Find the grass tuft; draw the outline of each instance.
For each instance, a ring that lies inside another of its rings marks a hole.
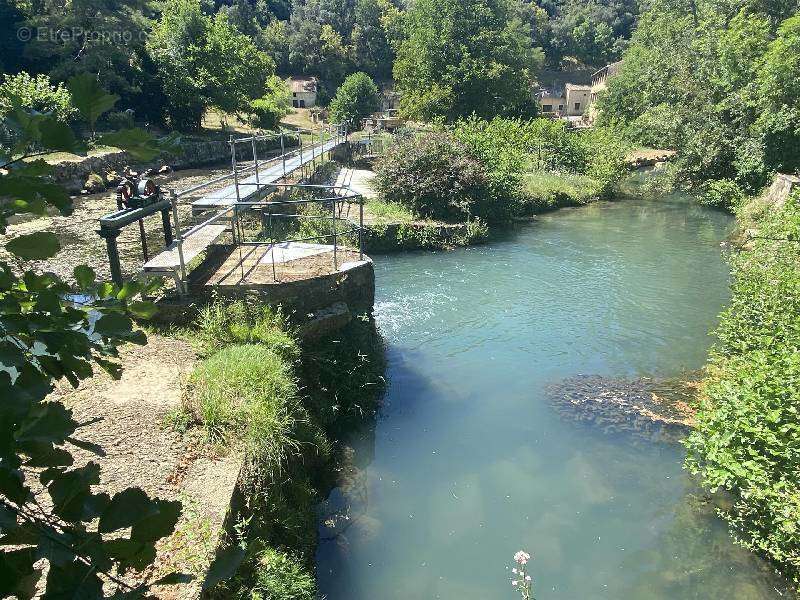
[[[189,380],[189,408],[203,427],[209,440],[213,442],[231,444],[238,440],[243,441],[249,454],[258,461],[278,466],[290,451],[298,447],[293,432],[298,424],[307,418],[298,398],[298,386],[290,364],[274,349],[264,345],[245,344],[225,347],[208,358],[196,368]]]
[[[370,199],[366,205],[366,209],[373,218],[376,224],[408,223],[417,220],[413,212],[405,206],[398,203],[385,201],[376,199]]]
[[[524,198],[523,205],[526,213],[536,213],[568,206],[584,205],[597,199],[601,195],[601,186],[596,180],[585,175],[569,174],[559,174],[537,171],[526,175],[524,179],[523,194]]]
[[[267,547],[259,556],[255,568],[255,580],[251,595],[252,600],[313,600],[316,596],[316,585],[312,574],[305,568],[300,560],[293,555],[274,548]]]
[[[252,305],[241,300],[232,303],[216,302],[207,305],[200,310],[197,322],[200,338],[206,351],[210,353],[232,344],[263,344],[281,356],[290,359],[296,359],[299,355],[299,350],[285,317],[279,312],[266,305]]]

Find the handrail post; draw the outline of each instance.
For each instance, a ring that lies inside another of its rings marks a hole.
[[[331,222],[332,226],[333,246],[334,268],[335,271],[338,271],[337,243],[336,218],[336,200],[335,196],[332,200],[332,205]]]
[[[172,208],[176,241],[178,253],[180,270],[180,280],[178,284],[178,291],[181,296],[188,291],[186,288],[186,270],[182,246],[183,241],[183,237],[179,222],[177,206],[177,195],[174,190],[170,190],[170,199]]]
[[[282,158],[283,172],[283,176],[285,180],[286,174],[286,156],[285,151],[284,134],[281,130],[280,137],[280,145]]]
[[[303,145],[302,132],[298,133],[299,145],[299,156],[301,171],[301,176],[305,169],[305,166],[303,158]]]
[[[311,142],[312,162],[311,160],[312,166],[312,177],[316,166],[316,161],[315,163],[316,156],[316,152],[314,140],[314,131],[312,128],[310,132],[311,134]]]
[[[253,157],[255,168],[255,173],[257,192],[261,191],[260,190],[259,171],[259,167],[255,137],[251,137]]]
[[[232,234],[234,239],[234,243],[238,244],[241,243],[241,237],[237,234],[239,233],[237,229],[239,224],[238,215],[238,206],[241,200],[240,195],[238,178],[236,154],[235,142],[233,136],[231,136],[230,141],[232,156],[231,158],[236,198],[236,207],[234,211],[234,218],[231,223],[232,227]]]
[[[363,236],[364,222],[363,224],[364,216],[364,199],[363,195],[359,195],[359,231],[358,235],[359,241],[359,254],[360,260],[363,260]]]

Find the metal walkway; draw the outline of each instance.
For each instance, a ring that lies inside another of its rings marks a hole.
[[[266,191],[264,187],[277,182],[286,176],[306,165],[315,161],[346,141],[346,137],[337,136],[332,139],[315,145],[309,148],[296,150],[270,160],[271,165],[264,167],[255,166],[255,174],[239,180],[233,184],[218,190],[209,193],[191,203],[193,213],[225,208],[240,202],[247,202],[257,199]]]

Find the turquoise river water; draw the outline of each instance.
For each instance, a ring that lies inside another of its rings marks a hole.
[[[610,436],[559,416],[546,399],[546,387],[578,374],[624,377],[673,375],[702,366],[712,340],[708,334],[728,297],[728,271],[720,246],[733,224],[729,217],[676,198],[656,200],[630,199],[552,213],[489,244],[451,252],[401,254],[376,257],[376,319],[387,346],[389,386],[375,431],[352,440],[360,471],[349,486],[332,492],[329,506],[350,505],[350,520],[341,535],[328,535],[323,526],[317,560],[321,593],[330,600],[391,600],[396,599],[495,600],[519,597],[509,581],[513,553],[522,548],[531,553],[536,599],[745,600],[780,597],[776,581],[762,563],[733,544],[725,526],[699,500],[682,467],[682,448]]]

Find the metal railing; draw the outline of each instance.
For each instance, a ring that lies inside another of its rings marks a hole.
[[[282,183],[274,181],[259,181],[265,165],[282,164],[281,179],[298,168],[287,170],[287,162],[299,157],[299,168],[307,164],[309,151],[312,171],[316,168],[318,159],[322,163],[326,145],[331,142],[328,152],[348,139],[347,125],[331,125],[317,130],[301,129],[256,135],[230,140],[231,152],[231,172],[182,190],[169,192],[175,226],[175,237],[179,263],[176,281],[180,293],[187,293],[187,268],[183,251],[184,241],[210,225],[222,222],[229,223],[233,244],[239,248],[243,279],[243,266],[241,259],[241,246],[271,244],[273,280],[277,281],[275,262],[275,248],[279,244],[310,242],[331,242],[334,270],[338,270],[342,240],[357,239],[359,260],[363,260],[363,197],[344,186]],[[236,202],[216,210],[215,214],[185,231],[181,230],[177,206],[179,202],[213,186],[217,186],[232,179],[235,187]],[[253,213],[267,215],[266,224],[271,226],[277,219],[297,223],[296,231],[303,231],[302,222],[325,222],[330,224],[328,232],[310,236],[275,238],[273,227],[250,240],[246,239],[243,217]],[[264,161],[259,159],[257,147],[260,141],[278,138],[281,153]],[[286,193],[290,191],[310,193],[323,196],[307,199],[263,198],[280,192]],[[252,165],[242,167],[237,155],[237,147],[241,144],[249,144],[252,152]],[[240,192],[241,179],[250,172],[254,173],[255,181],[246,183],[249,190],[256,189],[243,196]],[[297,136],[298,147],[287,152],[287,139],[289,135]],[[358,226],[350,217],[349,212],[355,204],[358,208]],[[304,148],[303,133],[310,137],[310,148]],[[319,207],[323,214],[315,214],[310,208]]]

